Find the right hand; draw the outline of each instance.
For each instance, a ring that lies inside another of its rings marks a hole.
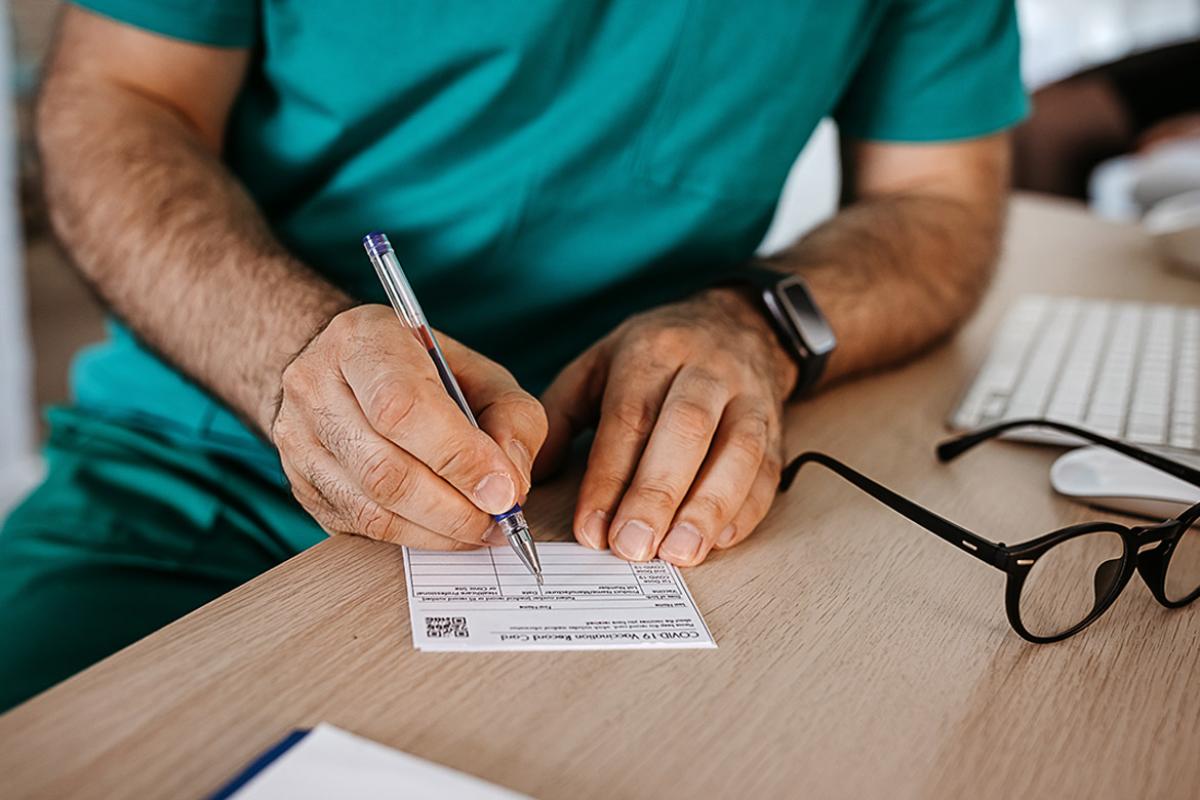
[[[340,313],[306,345],[282,373],[281,402],[269,431],[296,499],[327,532],[356,534],[418,548],[454,550],[505,542],[491,518],[523,500],[530,487],[530,469],[548,429],[542,404],[522,390],[507,370],[446,336],[439,337],[443,352],[483,430],[474,429],[446,391],[427,352],[387,305],[362,305]]]

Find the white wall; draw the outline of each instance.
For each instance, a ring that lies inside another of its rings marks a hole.
[[[1027,86],[1035,89],[1096,65],[1113,61],[1135,53],[1200,36],[1200,0],[1017,0],[1022,41],[1022,71]]]
[[[840,173],[836,127],[832,121],[824,120],[818,127],[790,172],[772,223],[758,249],[759,253],[765,255],[775,252],[791,244],[803,233],[831,216],[836,211],[840,182]]]

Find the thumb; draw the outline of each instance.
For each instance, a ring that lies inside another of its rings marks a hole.
[[[564,368],[542,395],[541,400],[547,416],[548,432],[545,442],[534,464],[533,480],[543,480],[561,470],[571,442],[579,432],[594,425],[598,405],[608,373],[608,361],[600,344],[586,351]]]

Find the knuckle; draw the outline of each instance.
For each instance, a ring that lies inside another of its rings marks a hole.
[[[714,370],[721,373],[732,372],[743,372],[748,368],[743,348],[724,346],[713,351],[706,359],[706,363]]]
[[[311,371],[306,365],[305,359],[307,354],[303,354],[284,370],[280,379],[282,395],[285,401],[310,395],[315,385],[315,381]]]
[[[391,432],[403,429],[414,419],[414,413],[418,404],[416,395],[398,380],[387,380],[377,386],[371,396],[369,416],[373,424],[377,425],[379,430]]]
[[[284,369],[280,377],[281,388],[285,396],[295,391],[298,385],[303,379],[303,374],[305,371],[302,361],[307,355],[302,353],[301,355]]]
[[[690,328],[679,324],[668,324],[657,328],[647,339],[652,345],[655,352],[664,355],[678,355],[688,350],[692,337],[692,332]]]
[[[636,369],[653,365],[658,359],[658,355],[660,351],[652,337],[646,336],[632,339],[622,345],[622,351],[620,355],[627,359],[630,367]]]
[[[453,477],[464,477],[471,474],[477,470],[480,464],[487,463],[488,459],[480,452],[482,448],[472,444],[450,441],[442,451],[431,457],[429,465],[437,474],[449,478],[454,483]]]
[[[613,418],[618,424],[641,437],[649,436],[657,417],[656,410],[644,399],[627,398],[617,403],[613,408],[611,414]]]
[[[647,344],[643,350],[635,350],[630,356],[623,360],[622,365],[625,379],[631,378],[636,381],[640,380],[641,376],[656,376],[663,375],[677,368],[682,358],[654,349],[652,344]]]
[[[395,333],[394,322],[394,313],[389,306],[381,304],[365,304],[350,308],[334,317],[326,327],[326,332],[339,346],[347,347],[350,353],[358,352],[360,348],[372,349],[372,344],[378,336],[388,337]]]
[[[765,421],[760,425],[758,421],[751,419],[746,419],[739,422],[738,427],[731,433],[728,443],[728,447],[745,462],[753,466],[757,466],[762,463],[767,454],[768,433]]]
[[[673,508],[677,506],[681,493],[667,481],[660,479],[654,479],[638,482],[631,491],[634,497],[639,503],[647,506],[665,508]]]
[[[398,519],[372,503],[363,502],[358,504],[353,515],[353,523],[356,531],[369,538],[382,541],[393,541],[392,537],[395,535],[395,524],[394,520]]]
[[[687,383],[694,394],[701,396],[708,396],[714,394],[724,394],[726,381],[721,375],[726,371],[722,368],[726,360],[725,354],[718,352],[706,356],[706,365],[693,365],[688,368],[685,376]],[[709,365],[717,367],[712,370]]]
[[[763,441],[767,439],[772,426],[772,416],[764,406],[756,405],[742,412],[738,419],[739,425],[743,430],[753,433],[761,437]]]
[[[373,538],[377,538],[373,535],[378,532],[379,517],[374,508],[369,503],[360,503],[354,510],[352,518],[352,522],[356,531]]]
[[[283,451],[287,450],[297,434],[297,426],[292,415],[285,405],[271,426],[271,437],[277,448]]]
[[[664,424],[669,432],[677,436],[690,440],[706,439],[717,424],[717,415],[710,407],[696,400],[685,398],[681,398],[669,402],[664,410]]]
[[[310,485],[317,498],[323,503],[335,508],[339,506],[334,500],[341,496],[338,484],[327,474],[310,462],[304,465],[304,474],[308,480],[304,481]]]
[[[386,452],[380,451],[368,457],[364,465],[362,476],[362,486],[367,495],[384,507],[394,507],[402,504],[410,496],[410,471],[395,459],[389,457]]]
[[[335,453],[343,452],[360,445],[363,440],[361,433],[349,421],[346,417],[337,413],[327,406],[319,405],[311,408],[311,415],[320,439]]]
[[[499,406],[505,407],[511,410],[516,411],[522,410],[527,404],[532,403],[536,405],[536,401],[529,395],[521,389],[513,387],[502,390],[496,397],[493,402]]]
[[[338,343],[346,338],[348,329],[353,323],[356,309],[352,308],[336,314],[331,317],[321,326],[316,329],[301,349],[296,360],[302,359],[323,351],[328,354],[336,353]]]
[[[734,453],[738,454],[742,461],[752,466],[761,463],[766,450],[766,442],[763,436],[747,432],[733,434],[730,439],[729,446]]]
[[[315,511],[322,508],[324,504],[323,499],[315,490],[312,486],[305,481],[300,482],[293,482],[291,488],[292,494],[300,505],[311,514]]]
[[[446,533],[456,538],[465,537],[480,541],[488,530],[491,524],[491,518],[464,501],[451,512]]]
[[[313,341],[314,345],[325,341],[336,341],[345,339],[353,335],[359,317],[361,313],[357,307],[334,315]]]
[[[542,404],[535,399],[527,396],[522,404],[524,417],[526,424],[526,429],[532,440],[539,445],[546,439],[549,429],[548,417],[545,409]]]
[[[616,473],[606,473],[590,477],[589,481],[591,492],[594,496],[612,501],[622,496],[629,486],[629,477]]]
[[[701,519],[712,520],[729,520],[735,512],[734,503],[727,495],[715,493],[706,493],[695,498],[694,503],[696,512]]]
[[[527,393],[518,389],[506,391],[497,401],[497,405],[502,408],[504,413],[516,421],[518,429],[528,432],[543,440],[548,429],[548,422],[545,410],[541,403]]]

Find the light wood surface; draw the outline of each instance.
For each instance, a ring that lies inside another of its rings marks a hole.
[[[1078,638],[1050,646],[1028,645],[1008,629],[1003,609],[1004,575],[925,533],[828,473],[810,466],[750,540],[684,575],[720,646],[714,651],[487,654],[425,654],[411,648],[400,550],[351,537],[327,541],[0,718],[0,796],[190,797],[213,791],[289,730],[325,721],[408,752],[542,798],[726,797],[1086,797],[1196,797],[1200,789],[1200,610],[1165,611],[1136,579],[1106,617]],[[989,333],[1012,298],[1028,290],[1200,303],[1200,284],[1168,273],[1136,228],[1098,223],[1071,206],[1024,198],[1014,204],[1006,251],[994,290],[978,316],[956,340],[905,368],[843,386],[791,410],[789,450],[823,449],[968,527],[1011,544],[1068,523],[1106,516],[1053,496],[1046,475],[1054,450],[1005,442],[987,446],[948,467],[934,461],[933,445],[946,434],[944,420],[987,349]],[[536,491],[527,508],[539,534],[566,537],[575,478]]]

